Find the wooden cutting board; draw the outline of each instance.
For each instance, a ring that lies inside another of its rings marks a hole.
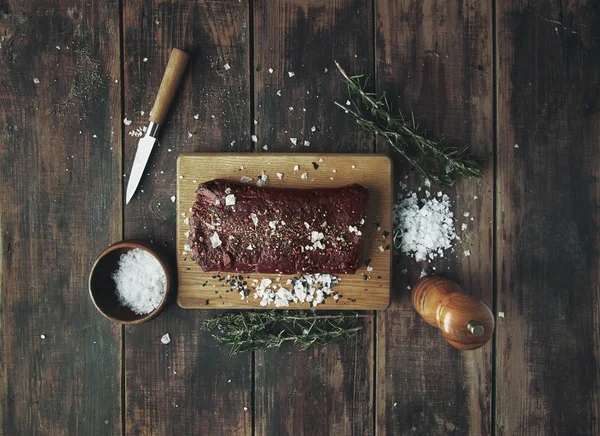
[[[205,272],[193,261],[190,252],[184,252],[187,241],[185,234],[189,228],[187,222],[195,197],[195,192],[200,183],[218,178],[239,182],[242,176],[251,177],[254,184],[263,171],[268,177],[268,187],[306,188],[339,187],[358,182],[369,189],[369,203],[363,233],[363,249],[360,269],[354,275],[340,274],[340,284],[332,288],[341,295],[337,302],[332,298],[327,298],[324,304],[317,305],[316,309],[349,309],[353,310],[386,308],[389,304],[391,278],[392,185],[392,171],[390,158],[383,155],[353,154],[335,154],[203,153],[179,155],[177,165],[177,239],[178,303],[182,308],[272,309],[274,305],[260,307],[260,298],[254,299],[254,279],[270,278],[275,281],[277,274],[243,274],[250,290],[249,298],[242,299],[239,293],[231,290],[225,281],[227,273]],[[306,303],[290,303],[290,309],[313,309]],[[294,276],[281,275],[279,283],[283,284]],[[369,259],[373,271],[368,271],[366,264]],[[283,173],[282,179],[278,179],[277,173]],[[306,173],[307,179],[301,178]],[[296,165],[300,168],[294,171]]]

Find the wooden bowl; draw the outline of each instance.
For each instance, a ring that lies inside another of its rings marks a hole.
[[[141,324],[156,316],[166,305],[173,280],[172,269],[163,254],[147,244],[132,240],[126,240],[112,244],[101,253],[93,264],[89,277],[89,288],[90,296],[95,306],[104,316],[112,321],[124,324]],[[111,275],[118,269],[118,263],[121,255],[137,248],[149,253],[159,261],[166,275],[166,288],[164,297],[158,307],[148,314],[140,315],[119,303],[116,291],[116,285]]]

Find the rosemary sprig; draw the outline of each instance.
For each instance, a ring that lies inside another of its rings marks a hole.
[[[341,66],[336,62],[337,67],[342,75],[352,100],[350,107],[335,101],[335,104],[352,115],[355,119],[359,126],[377,136],[381,136],[415,168],[431,181],[440,186],[450,186],[458,177],[481,177],[481,172],[484,160],[471,154],[468,146],[460,147],[453,147],[447,146],[441,141],[436,141],[428,137],[428,132],[420,127],[412,112],[408,118],[400,112],[394,116],[385,92],[375,94],[366,91],[367,81],[363,76],[348,76]]]
[[[231,355],[272,348],[278,348],[286,342],[297,343],[303,352],[315,344],[323,345],[353,337],[362,327],[356,325],[361,315],[355,312],[344,312],[333,315],[319,315],[303,311],[294,312],[284,311],[268,311],[264,312],[246,312],[220,315],[206,319],[200,328],[204,330],[218,330],[217,334],[213,335],[219,345],[231,345]]]

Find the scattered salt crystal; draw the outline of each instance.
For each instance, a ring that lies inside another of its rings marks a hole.
[[[470,250],[466,250],[462,253],[464,253],[464,256],[468,257],[468,256],[472,255],[471,254]]]
[[[268,71],[270,74],[273,74],[274,70],[271,68],[269,68]]]
[[[170,198],[173,203],[176,201],[176,196],[171,196]]]
[[[350,100],[347,100],[346,103],[347,106],[350,106],[351,104]]]
[[[294,171],[298,171],[299,169],[299,165],[295,165],[293,169]]]
[[[229,64],[227,62],[224,66],[225,71],[226,70],[229,70],[231,68]]]
[[[406,275],[408,271],[407,269],[403,269],[402,271],[401,269],[401,273]]]
[[[179,177],[180,181],[181,180],[184,178],[181,174]]]
[[[420,274],[420,278],[422,278],[428,275],[426,271],[424,270],[422,270]]]
[[[97,135],[95,134],[94,133],[93,138],[97,138]]]
[[[407,286],[406,289],[410,290],[411,288],[411,286]]]
[[[333,177],[329,177],[331,178],[329,179],[333,181],[335,179]]]
[[[39,84],[40,82],[41,81],[37,78],[33,78],[34,85],[35,84]]]
[[[282,179],[284,174],[282,173],[278,173],[280,172],[276,173],[277,177],[280,179]]]
[[[168,150],[168,152],[172,152],[172,149],[168,148],[167,152]]]
[[[438,191],[437,196],[438,197],[442,197],[443,195],[442,191]]]
[[[461,228],[462,231],[465,231],[466,230],[468,226],[467,223],[462,223]]]
[[[430,180],[426,178],[424,181],[424,183],[425,187],[430,188],[431,186],[431,182]],[[408,177],[408,175],[406,175],[405,178],[406,180]]]
[[[356,165],[352,165],[351,168],[354,169],[356,168]]]
[[[143,62],[147,62],[148,60],[147,56],[146,58],[145,56],[143,59]]]
[[[310,132],[315,132],[316,131],[316,127],[314,126],[312,126],[310,130],[312,131]]]
[[[199,114],[196,114],[192,117],[197,120],[199,119]]]
[[[141,111],[140,113],[143,117],[145,115],[145,111]],[[146,128],[147,127],[144,127],[144,132]]]
[[[217,232],[214,232],[214,233],[210,238],[211,243],[213,248],[216,248],[222,245],[222,241],[221,241]]]
[[[514,148],[519,148],[518,144],[516,144],[515,143]]]
[[[384,252],[385,251],[384,247],[380,245],[379,248],[378,246],[379,251]]]
[[[226,196],[225,201],[226,206],[232,206],[236,204],[236,198],[234,194],[230,194]]]
[[[263,172],[258,178],[256,185],[260,187],[267,185],[268,177],[263,170]]]
[[[244,411],[247,411],[249,409],[246,407],[244,407]]]
[[[291,77],[295,76],[295,73],[293,72],[288,72],[288,75],[291,79]]]
[[[161,342],[166,345],[167,343],[168,345],[171,341],[170,335],[167,333],[168,334],[164,334],[161,338]]]
[[[183,221],[185,225],[189,225],[189,216],[187,219],[186,217]]]
[[[470,212],[464,212],[463,215],[465,217],[469,217],[470,216]]]
[[[281,90],[279,90],[276,92],[277,96],[281,96],[282,94],[281,95]]]
[[[475,200],[479,199],[477,198],[479,197],[475,195],[473,198]]]
[[[118,269],[112,275],[112,279],[115,281],[118,300],[120,304],[131,309],[131,310],[140,315],[149,313],[156,309],[163,299],[166,291],[166,275],[160,263],[153,255],[142,249],[136,248],[121,255],[118,264]]]
[[[127,119],[129,118],[124,118],[123,121],[124,125],[127,125],[128,126],[132,124],[132,120]]]
[[[41,334],[40,337],[41,339],[45,339],[47,337],[43,334]]]
[[[362,235],[362,232],[358,230],[358,228],[354,226],[349,226],[349,227],[348,231],[351,233],[355,233],[357,235]]]
[[[335,173],[338,171],[335,169],[333,169],[332,172]]]
[[[233,147],[236,141],[234,139],[230,144],[231,147]]]
[[[309,177],[308,176],[306,172],[301,175],[301,179],[305,180]]]
[[[256,214],[251,212],[250,217],[254,225],[257,226],[258,224],[258,218]]]
[[[265,144],[262,148],[264,149],[262,150],[268,151],[268,145]]]
[[[256,124],[257,126],[258,122],[255,118],[253,121],[255,126]]]
[[[251,138],[252,142],[257,142],[258,140],[256,135],[252,135]]]
[[[190,138],[194,135],[192,133],[188,131],[188,138]]]
[[[310,142],[306,140],[304,142],[304,146],[308,146],[306,147],[310,146]]]
[[[373,267],[369,266],[367,266],[367,271],[371,272],[372,270],[373,272]]]
[[[327,68],[324,68],[324,72],[325,74],[329,71],[328,70]]]
[[[298,144],[297,143],[297,138],[293,137],[295,138],[290,138],[291,143],[294,145]]]
[[[251,178],[247,176],[242,176],[240,180],[243,183],[247,183],[253,180],[251,179],[253,178]]]
[[[293,111],[294,109],[294,108],[290,106],[289,109],[289,111]]]
[[[505,313],[502,311],[500,312],[498,312],[498,316],[503,318],[505,317]]]

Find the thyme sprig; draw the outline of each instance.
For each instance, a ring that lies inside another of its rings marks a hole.
[[[337,67],[342,75],[351,98],[351,106],[335,102],[335,104],[352,115],[359,126],[377,136],[383,137],[392,148],[398,152],[416,169],[432,182],[440,186],[451,186],[458,177],[481,177],[484,159],[473,156],[468,146],[458,147],[452,147],[430,138],[427,131],[420,126],[412,112],[408,117],[399,112],[394,116],[392,112],[392,108],[387,99],[385,91],[378,94],[367,92],[367,80],[362,76],[349,76],[340,65],[336,62]]]
[[[260,312],[245,312],[219,315],[205,320],[201,328],[208,331],[217,330],[214,336],[219,345],[231,345],[230,355],[234,355],[254,351],[280,347],[284,343],[291,342],[299,345],[300,349],[304,351],[315,345],[324,345],[353,337],[362,327],[356,325],[362,316],[355,312],[344,312],[337,314],[327,314],[319,315],[304,311],[273,311]]]

